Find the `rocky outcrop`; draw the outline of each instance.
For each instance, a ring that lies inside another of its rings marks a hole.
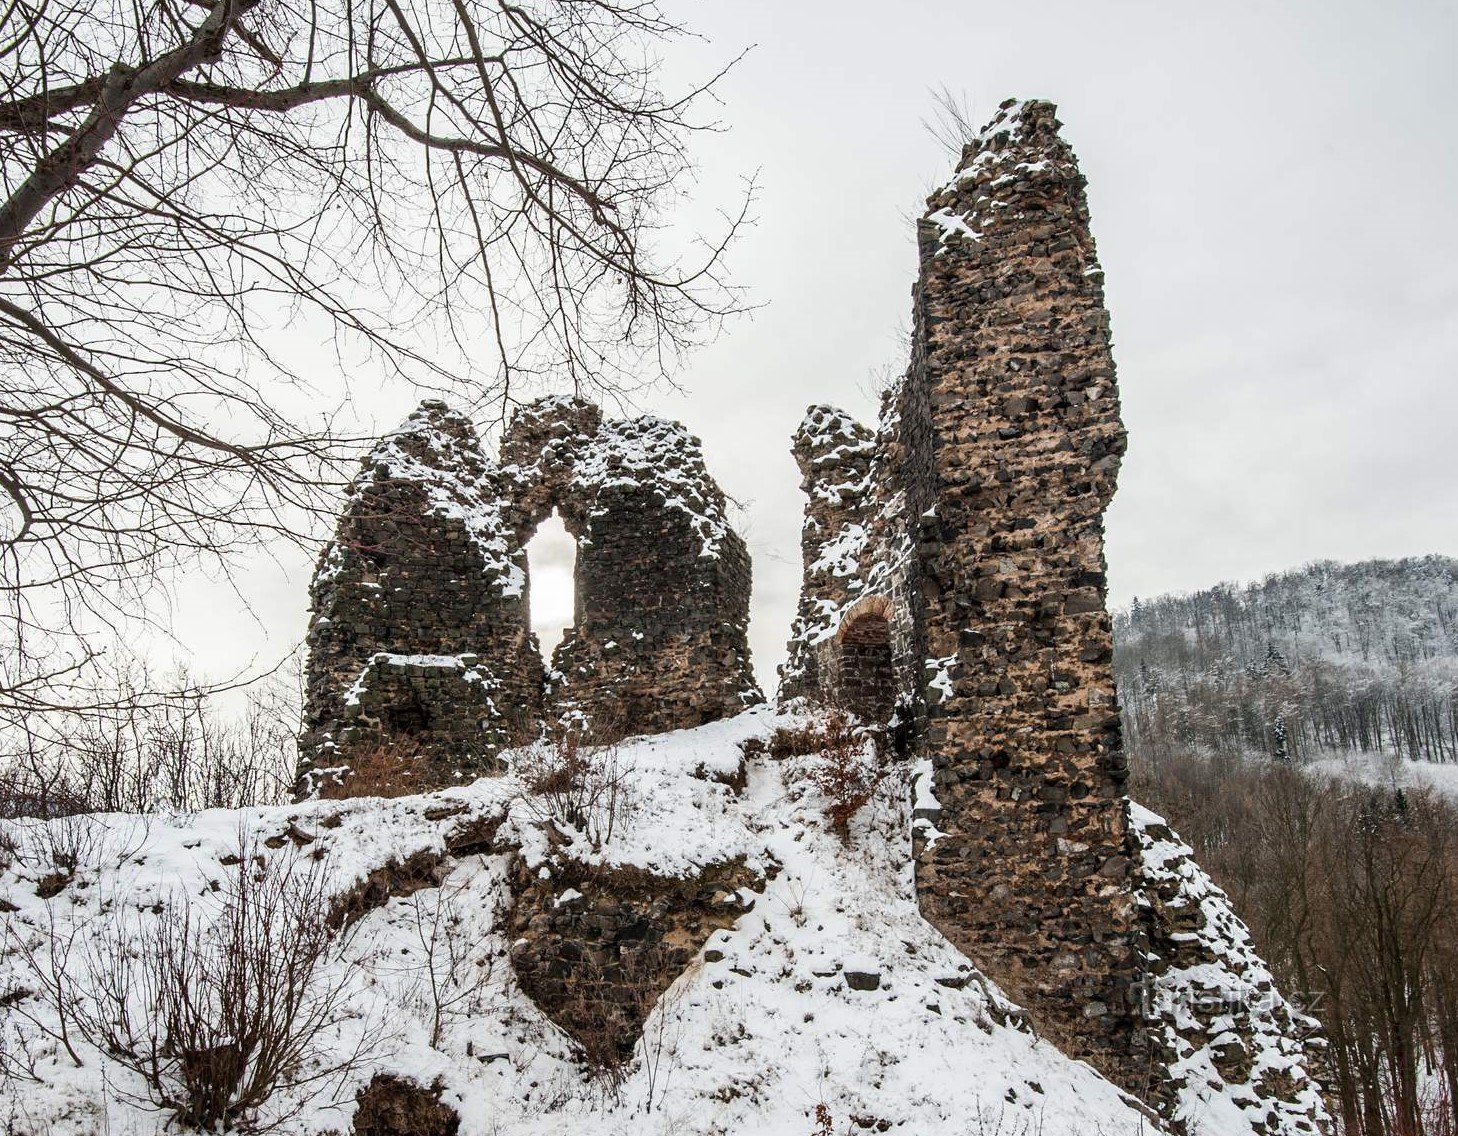
[[[1175,1122],[1187,1131],[1209,1130],[1263,1133],[1319,1132],[1327,1126],[1328,1118],[1316,1072],[1324,1067],[1326,1046],[1318,1022],[1291,1004],[1276,987],[1269,969],[1256,953],[1247,928],[1235,914],[1226,896],[1194,862],[1192,850],[1155,814],[1134,803],[1130,821],[1140,849],[1137,892],[1149,932],[1149,962],[1142,992],[1142,1008],[1176,1103]]]

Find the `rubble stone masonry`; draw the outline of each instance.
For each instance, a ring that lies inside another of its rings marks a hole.
[[[779,693],[847,708],[871,722],[888,723],[918,763],[916,881],[923,914],[1029,1010],[1040,1032],[1150,1105],[1179,1132],[1179,1041],[1147,1012],[1150,984],[1181,970],[1169,947],[1178,940],[1149,894],[1130,821],[1106,593],[1103,523],[1125,447],[1100,267],[1090,232],[1084,179],[1048,102],[1009,101],[965,149],[952,179],[931,195],[920,228],[911,361],[904,376],[884,397],[876,435],[833,406],[812,406],[792,441],[808,500],[802,539],[804,585]],[[1275,1078],[1256,1087],[1251,1109],[1270,1108],[1270,1132],[1315,1131],[1320,1113],[1300,1091],[1282,1102]],[[1274,1048],[1279,1025],[1246,1040],[1278,1065],[1290,1057]],[[1207,1007],[1185,1015],[1213,1037],[1225,1028]]]
[[[1045,1032],[1143,1097],[1152,1095],[1147,1054],[1131,992],[1142,974],[1140,923],[1132,889],[1125,770],[1113,678],[1102,525],[1125,447],[1102,286],[1080,171],[1048,102],[1008,103],[966,151],[950,183],[933,195],[919,232],[922,269],[915,296],[915,335],[921,350],[907,384],[924,389],[929,406],[935,516],[918,541],[927,648],[940,680],[923,691],[927,724],[923,745],[934,766],[934,791],[943,809],[940,836],[926,842],[918,868],[918,890],[926,915],[1038,1014]]]
[[[367,455],[312,584],[306,707],[297,790],[299,795],[394,794],[430,790],[498,771],[497,753],[563,725],[619,735],[695,727],[763,701],[751,672],[747,633],[751,579],[747,549],[727,521],[725,497],[704,466],[699,442],[678,424],[652,417],[605,421],[599,408],[578,398],[546,398],[521,408],[504,434],[500,466],[486,459],[468,419],[430,400]],[[526,542],[554,508],[578,543],[576,618],[546,673],[530,625]]]

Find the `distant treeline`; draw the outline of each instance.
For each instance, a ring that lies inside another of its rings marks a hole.
[[[1286,761],[1342,751],[1381,752],[1436,762],[1458,761],[1458,560],[1432,556],[1349,565],[1321,562],[1247,586],[1221,585],[1203,592],[1135,602],[1115,617],[1115,665],[1128,745],[1136,754],[1258,752]]]

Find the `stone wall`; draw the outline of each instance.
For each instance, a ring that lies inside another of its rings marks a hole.
[[[731,715],[763,700],[752,673],[747,638],[751,577],[747,548],[727,521],[725,497],[704,464],[700,442],[677,423],[650,416],[605,422],[595,408],[579,400],[548,398],[523,408],[514,418],[503,441],[504,471],[512,482],[510,497],[518,505],[518,537],[524,541],[555,507],[577,544],[575,620],[554,652],[545,700],[548,720],[585,724],[600,734],[652,733],[695,726]]]
[[[922,270],[915,297],[915,335],[925,353],[907,383],[925,388],[930,406],[936,523],[919,544],[928,650],[940,681],[926,690],[925,752],[931,756],[944,836],[930,843],[918,867],[918,885],[926,915],[1039,1014],[1043,1029],[1132,1089],[1144,1089],[1148,1063],[1130,992],[1141,974],[1139,919],[1132,893],[1124,762],[1113,683],[1102,527],[1124,446],[1099,266],[1089,231],[1083,179],[1049,103],[1008,104],[966,151],[950,183],[933,195],[919,230]]]
[[[898,720],[928,775],[937,808],[923,807],[915,873],[924,915],[1031,1012],[1041,1032],[1156,1108],[1179,1127],[1164,1046],[1141,1009],[1156,929],[1141,891],[1113,678],[1102,525],[1125,447],[1102,286],[1080,171],[1049,103],[1009,101],[966,148],[951,180],[932,195],[918,229],[920,276],[914,288],[913,353],[905,376],[885,395],[876,437],[834,407],[812,406],[793,441],[808,498],[803,539],[805,581],[780,697],[809,697],[878,718],[886,706],[861,692],[860,616],[871,604],[889,620]]]
[[[465,417],[431,400],[370,452],[351,488],[334,538],[322,553],[311,587],[305,717],[297,792],[301,796],[416,791],[472,780],[495,771],[498,749],[535,737],[541,712],[542,665],[528,625],[525,555],[513,538],[499,499],[496,471],[481,451],[474,429]]]
[[[307,702],[297,791],[300,796],[424,791],[498,771],[496,754],[562,723],[618,735],[692,727],[736,713],[762,700],[752,674],[746,634],[751,583],[748,550],[726,520],[726,500],[704,465],[699,442],[679,424],[652,417],[605,421],[599,408],[580,399],[553,397],[521,407],[503,437],[500,467],[485,458],[470,422],[438,402],[428,402],[370,452],[351,490],[334,539],[322,554],[311,590]],[[578,543],[576,619],[545,673],[530,625],[526,543],[555,508]]]

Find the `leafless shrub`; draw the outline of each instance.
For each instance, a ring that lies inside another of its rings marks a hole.
[[[624,762],[618,745],[591,745],[578,733],[572,732],[556,739],[543,741],[519,751],[512,766],[527,791],[526,806],[536,819],[581,832],[595,850],[602,848],[637,807],[632,783],[633,767]]]
[[[350,751],[346,769],[336,775],[316,776],[314,788],[320,798],[395,797],[408,795],[422,790],[420,783],[420,744],[409,737],[381,738],[376,744]]]
[[[92,703],[110,702],[110,709],[82,714],[51,714],[43,730],[9,731],[10,753],[0,752],[0,816],[58,817],[86,812],[152,812],[166,807],[180,811],[276,803],[288,798],[297,756],[298,695],[288,683],[274,679],[253,685],[241,714],[230,716],[221,713],[208,693],[180,676],[168,682],[168,695],[149,695],[154,686],[144,665],[123,663],[97,684]]]
[[[881,773],[874,747],[864,731],[856,726],[849,716],[837,711],[828,715],[820,729],[809,770],[810,779],[825,798],[825,813],[832,829],[843,841],[849,842],[849,821],[870,799],[880,781]]]
[[[438,888],[410,895],[404,905],[419,947],[419,954],[390,962],[384,970],[418,977],[428,1016],[431,1047],[439,1047],[445,1029],[451,1022],[479,1015],[488,996],[500,987],[496,972],[497,957],[467,935],[461,901],[467,890],[466,883],[444,883]],[[499,903],[493,925],[502,919]]]
[[[323,861],[289,859],[269,865],[245,841],[233,871],[220,887],[221,908],[214,920],[202,920],[194,904],[172,903],[155,916],[117,912],[90,942],[82,984],[73,980],[62,990],[64,1016],[114,1061],[141,1077],[147,1105],[170,1112],[178,1123],[198,1131],[262,1131],[276,1128],[285,1118],[263,1121],[261,1110],[279,1090],[306,1090],[354,1065],[360,1053],[318,1061],[321,1037],[344,1017],[347,971],[325,972],[339,953],[341,942],[329,923]]]
[[[77,999],[76,974],[81,968],[80,941],[85,922],[74,918],[60,919],[49,900],[44,906],[45,923],[38,927],[15,920],[6,923],[5,951],[19,962],[23,971],[28,974],[34,988],[19,988],[5,992],[5,1003],[13,1018],[5,1019],[7,1028],[22,1019],[39,1035],[59,1045],[78,1069],[84,1065],[71,1032],[76,1028],[74,1011]],[[15,1056],[20,1055],[29,1080],[38,1080],[29,1039],[16,1030],[6,1028],[6,1072],[15,1073]]]
[[[979,131],[978,116],[973,113],[965,92],[955,92],[945,85],[932,92],[934,107],[931,117],[922,120],[922,125],[937,143],[955,160],[960,160],[964,147],[978,136]]]

